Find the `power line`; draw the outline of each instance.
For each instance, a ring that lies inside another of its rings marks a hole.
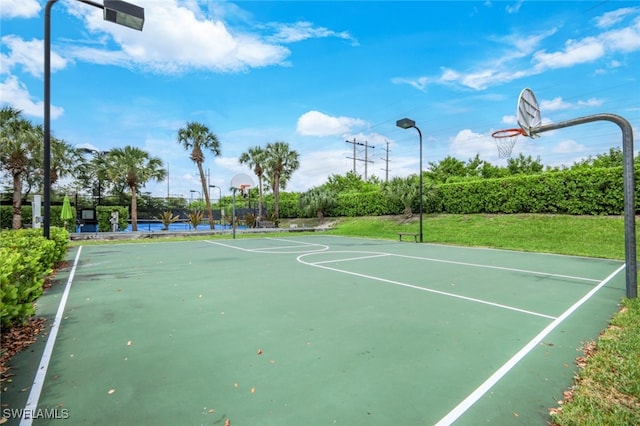
[[[364,180],[366,181],[368,177],[367,174],[367,170],[368,163],[373,163],[373,160],[368,160],[368,148],[375,149],[375,146],[369,145],[367,141],[363,143],[359,142],[354,137],[353,141],[346,140],[345,142],[353,145],[353,157],[345,157],[349,159],[353,159],[353,173],[357,173],[356,166],[357,161],[361,161],[364,162],[365,169],[364,174]],[[357,153],[356,146],[364,146],[364,152],[365,158],[361,159],[357,158]]]

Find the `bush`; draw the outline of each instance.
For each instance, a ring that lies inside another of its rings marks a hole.
[[[55,263],[63,260],[65,255],[69,239],[69,233],[64,229],[52,227],[50,231],[50,239],[44,238],[40,229],[28,229],[0,231],[0,322],[4,328],[13,324],[25,321],[35,313],[34,301],[42,294],[45,277],[51,273]]]

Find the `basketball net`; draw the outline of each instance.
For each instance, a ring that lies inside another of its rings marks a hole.
[[[524,133],[523,129],[515,128],[511,129],[500,130],[491,134],[494,139],[497,147],[499,158],[507,158],[511,157],[512,151],[514,146],[520,135]]]

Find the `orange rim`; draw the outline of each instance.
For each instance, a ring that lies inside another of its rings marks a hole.
[[[508,138],[525,134],[524,130],[520,128],[513,128],[509,129],[506,129],[500,130],[493,132],[491,136],[494,138]]]

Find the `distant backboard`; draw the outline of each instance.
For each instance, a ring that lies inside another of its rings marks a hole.
[[[535,131],[541,124],[541,114],[537,100],[531,89],[525,88],[520,94],[517,106],[517,118],[518,124],[523,130],[525,135],[531,137],[536,136]]]
[[[241,173],[234,176],[231,180],[231,189],[245,189],[253,187],[254,185],[252,178],[246,174]]]

